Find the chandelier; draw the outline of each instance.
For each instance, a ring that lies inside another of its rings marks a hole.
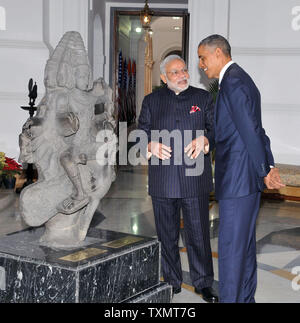
[[[152,17],[154,13],[154,12],[149,9],[148,0],[145,0],[145,5],[143,9],[140,13],[140,19],[142,26],[145,30],[149,30],[150,29],[150,25]]]

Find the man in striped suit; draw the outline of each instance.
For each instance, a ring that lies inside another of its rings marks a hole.
[[[139,119],[139,128],[145,131],[148,137],[149,171],[149,193],[152,199],[157,235],[162,247],[162,271],[164,280],[173,286],[173,293],[181,292],[182,274],[181,264],[178,246],[180,223],[180,209],[182,209],[185,237],[191,277],[196,293],[201,294],[204,300],[210,302],[218,302],[218,297],[212,288],[213,278],[213,271],[209,232],[209,194],[212,190],[212,176],[209,149],[213,149],[214,141],[214,123],[213,102],[210,95],[207,91],[189,86],[189,74],[184,61],[179,56],[173,55],[168,57],[161,63],[161,78],[167,86],[152,93],[144,98]],[[202,172],[194,171],[202,160]],[[171,134],[168,144],[163,135]],[[194,161],[194,165],[188,162],[187,160]],[[202,129],[202,135],[198,134]],[[162,134],[161,138],[157,133]]]

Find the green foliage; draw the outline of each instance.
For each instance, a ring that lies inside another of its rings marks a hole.
[[[154,93],[154,91],[159,89],[165,87],[165,85],[162,81],[161,84],[159,86],[155,85],[157,86],[153,86],[152,90]]]
[[[214,103],[216,103],[216,99],[218,94],[219,88],[219,84],[218,80],[214,80],[214,81],[210,83],[209,87],[209,91],[213,98]],[[213,173],[214,175],[215,159],[215,149],[211,152],[212,168]]]
[[[210,83],[209,87],[209,91],[211,94],[213,98],[215,104],[219,88],[219,85],[218,80],[214,80],[214,81]]]
[[[5,153],[1,152],[0,153],[0,176],[2,173],[2,169],[6,166],[5,159],[6,161],[5,157]]]

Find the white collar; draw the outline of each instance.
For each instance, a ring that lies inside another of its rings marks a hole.
[[[222,69],[219,76],[219,86],[221,83],[225,73],[229,67],[230,66],[235,62],[231,60],[231,61],[228,62]]]

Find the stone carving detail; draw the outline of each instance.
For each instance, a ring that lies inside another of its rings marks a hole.
[[[36,115],[25,122],[20,137],[20,162],[34,163],[38,171],[38,181],[22,190],[20,198],[21,213],[26,223],[31,226],[40,226],[44,224],[46,228],[42,240],[47,244],[55,246],[75,246],[84,240],[91,220],[100,200],[107,192],[115,178],[114,168],[116,152],[116,140],[114,134],[115,122],[113,118],[113,112],[112,91],[101,78],[93,83],[91,69],[88,61],[88,57],[80,34],[76,32],[67,32],[62,38],[46,65],[44,81],[46,89],[45,95],[38,106]],[[101,104],[104,108],[101,114],[95,114],[95,104]]]

